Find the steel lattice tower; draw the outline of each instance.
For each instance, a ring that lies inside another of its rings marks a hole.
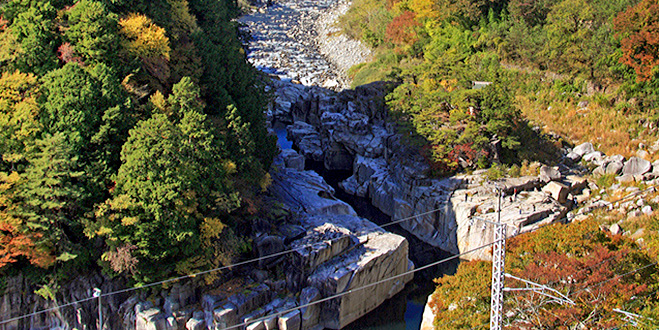
[[[498,194],[499,199],[498,216],[498,222],[495,226],[494,231],[494,241],[492,259],[492,276],[491,299],[490,330],[502,330],[503,296],[504,289],[505,257],[506,225],[501,223],[500,215],[501,209],[501,190]]]

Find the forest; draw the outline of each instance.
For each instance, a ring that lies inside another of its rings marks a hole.
[[[527,161],[539,160],[550,164],[556,160],[551,151],[580,142],[590,142],[607,154],[634,155],[641,145],[656,142],[659,119],[659,3],[655,0],[357,0],[340,23],[345,33],[370,45],[377,52],[373,61],[351,68],[355,85],[377,80],[392,80],[394,86],[387,97],[389,110],[401,132],[424,153],[436,176],[490,167],[501,174],[520,173]],[[636,219],[603,210],[582,221],[551,225],[507,240],[506,259],[506,289],[530,287],[522,279],[544,286],[543,294],[529,290],[505,292],[503,326],[507,329],[619,329],[632,328],[657,329],[659,317],[657,258],[659,217],[647,214]],[[435,329],[489,329],[490,315],[491,261],[461,262],[455,275],[436,279],[437,287],[429,302],[433,312]],[[614,235],[608,227],[622,222],[628,233]],[[552,139],[545,139],[547,132],[552,132]]]
[[[122,276],[134,285],[228,264],[243,249],[250,248],[237,228],[258,210],[258,193],[271,182],[267,171],[277,150],[274,138],[268,135],[262,111],[267,101],[258,73],[247,62],[234,19],[240,12],[234,0],[159,0],[153,1],[101,0],[14,0],[0,2],[0,274],[3,278],[20,272],[42,286],[41,295],[48,296],[57,291],[57,283],[86,270],[100,269],[109,276]]]
[[[410,142],[421,147],[437,176],[466,169],[487,168],[494,161],[517,165],[523,160],[545,160],[551,156],[537,152],[544,149],[533,126],[544,127],[567,138],[558,147],[573,141],[592,141],[601,151],[629,155],[636,151],[638,144],[656,137],[659,82],[659,5],[653,0],[370,0],[356,0],[340,23],[345,33],[363,41],[376,50],[375,60],[352,68],[351,73],[356,85],[376,80],[391,80],[398,86],[387,96],[390,110],[398,119],[400,130],[408,133]],[[473,82],[493,83],[487,88],[472,88],[484,86]]]

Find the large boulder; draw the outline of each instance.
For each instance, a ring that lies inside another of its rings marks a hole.
[[[293,142],[295,146],[297,146],[301,153],[305,158],[314,160],[315,161],[321,161],[323,158],[323,151],[320,136],[315,127],[305,122],[297,121],[287,127],[287,138]]]
[[[279,317],[278,322],[279,330],[300,330],[301,321],[300,310],[296,310]]]
[[[335,258],[322,265],[308,278],[309,284],[318,288],[325,297],[339,293],[352,292],[336,299],[322,303],[321,313],[325,328],[334,329],[340,329],[376,308],[387,299],[392,297],[403,289],[406,283],[412,279],[413,275],[398,276],[410,271],[413,266],[407,258],[408,250],[408,244],[405,238],[391,233],[383,232],[372,232],[365,237],[362,245],[343,254],[341,258]],[[377,283],[366,290],[355,290],[367,285]],[[394,280],[379,282],[382,278],[389,278],[399,276]]]
[[[135,330],[175,330],[178,326],[173,317],[171,318],[169,317],[159,309],[155,308],[152,308],[136,313],[136,319]]]
[[[575,147],[572,151],[574,153],[582,157],[587,154],[594,152],[595,150],[591,142],[585,142]]]
[[[582,190],[588,186],[588,181],[584,178],[579,176],[573,175],[568,175],[563,182],[564,183],[568,186],[571,193],[573,193],[573,194]]]
[[[558,168],[546,166],[547,165],[544,165],[540,167],[540,177],[542,181],[546,182],[560,180],[562,176]]]
[[[586,161],[587,162],[591,162],[602,165],[601,164],[604,157],[603,153],[599,151],[593,151],[582,156],[582,160]]]
[[[305,157],[299,154],[295,150],[289,149],[283,149],[280,154],[283,159],[285,167],[301,171],[305,169]]]
[[[570,160],[574,162],[578,162],[581,158],[581,155],[578,154],[574,152],[569,152],[565,157]]]
[[[652,169],[652,164],[648,161],[644,159],[636,157],[631,157],[624,165],[622,172],[623,174],[635,176],[638,175],[642,175],[648,172]]]
[[[612,174],[616,175],[621,173],[623,169],[624,165],[622,161],[618,161],[616,160],[611,162],[606,165],[605,174]]]
[[[186,330],[203,330],[207,329],[205,321],[202,319],[190,318],[186,323]]]
[[[569,192],[569,188],[564,184],[552,181],[542,188],[542,191],[548,193],[557,201],[562,204],[567,202],[567,196]]]

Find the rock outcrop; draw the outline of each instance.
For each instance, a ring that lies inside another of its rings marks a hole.
[[[374,206],[394,219],[407,219],[400,222],[401,226],[425,242],[449,252],[456,253],[465,252],[492,241],[492,227],[481,224],[472,224],[475,218],[494,219],[496,195],[494,191],[497,186],[502,187],[507,197],[502,204],[502,220],[511,226],[510,235],[526,231],[542,223],[552,222],[564,217],[568,209],[567,193],[580,191],[583,187],[573,189],[563,174],[560,168],[543,166],[539,176],[511,179],[499,182],[487,182],[481,174],[440,179],[433,179],[426,176],[428,166],[417,151],[409,147],[387,122],[387,113],[384,106],[385,83],[374,83],[336,94],[319,89],[307,88],[307,94],[297,94],[294,99],[286,99],[286,94],[277,94],[277,99],[284,99],[291,104],[290,112],[277,119],[291,118],[288,135],[303,156],[315,161],[322,161],[328,170],[352,169],[353,175],[338,185],[348,193],[368,198]],[[467,258],[490,258],[486,253],[471,253]],[[540,191],[548,181],[550,186],[544,190],[549,192]],[[555,193],[555,187],[564,187]]]
[[[286,277],[290,287],[299,282],[317,289],[322,297],[355,291],[323,303],[318,316],[311,317],[327,328],[339,329],[367,313],[400,291],[413,275],[402,275],[413,267],[408,258],[408,242],[402,237],[385,231],[368,220],[358,217],[349,205],[333,197],[333,189],[322,180],[314,171],[298,171],[281,168],[273,173],[274,184],[270,189],[274,196],[292,210],[301,215],[300,220],[302,226],[309,229],[305,237],[293,243],[294,254],[290,265],[300,266]],[[392,280],[374,284],[385,278],[393,278]],[[366,290],[357,290],[366,286]]]

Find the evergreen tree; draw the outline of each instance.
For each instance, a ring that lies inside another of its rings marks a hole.
[[[187,77],[174,87],[174,92],[168,99],[171,115],[156,113],[150,118],[140,122],[131,130],[130,135],[122,150],[122,164],[116,177],[115,197],[108,204],[106,211],[101,212],[101,221],[91,226],[109,228],[100,232],[107,236],[111,251],[127,245],[136,247],[130,251],[138,261],[136,271],[139,279],[144,280],[153,276],[166,274],[177,268],[186,270],[194,258],[195,267],[201,267],[212,261],[196,259],[204,250],[200,233],[200,228],[207,218],[225,214],[238,206],[238,195],[233,191],[229,177],[230,164],[221,158],[225,153],[202,112],[202,105],[197,99],[199,90]]]
[[[98,62],[112,63],[118,49],[118,27],[115,15],[109,13],[101,2],[89,0],[83,0],[76,3],[67,13],[69,26],[65,33],[65,37],[72,43],[76,52],[82,56],[84,60]]]
[[[43,78],[42,91],[44,95],[40,103],[44,109],[42,120],[46,130],[52,133],[70,131],[77,132],[82,138],[86,143],[98,129],[104,111],[102,103],[103,99],[100,84],[86,71],[79,65],[75,63],[69,63],[60,69],[54,70]]]
[[[53,32],[54,28],[54,19],[56,15],[56,9],[48,2],[36,2],[18,14],[9,28],[15,36],[19,54],[11,65],[24,73],[34,73],[40,76],[57,67],[57,63],[56,48],[59,43],[57,35]]]
[[[75,133],[67,134],[58,132],[53,134],[46,134],[40,139],[36,141],[28,157],[29,165],[17,186],[16,201],[18,205],[15,215],[24,220],[25,228],[31,232],[40,234],[39,240],[34,243],[43,250],[48,250],[50,255],[59,256],[74,250],[72,245],[81,235],[81,223],[80,218],[85,210],[80,208],[80,200],[84,198],[84,191],[79,182],[83,175],[81,171],[76,154],[76,146],[79,142]]]

